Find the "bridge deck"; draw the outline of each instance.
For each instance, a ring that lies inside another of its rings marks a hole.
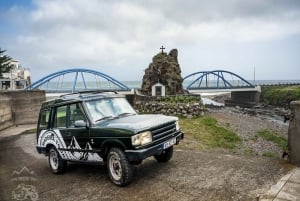
[[[189,93],[199,94],[200,93],[210,93],[227,92],[243,92],[243,91],[247,92],[252,91],[261,92],[261,87],[259,86],[254,87],[256,88],[245,88],[247,87],[243,88],[235,88],[219,89],[188,89]]]

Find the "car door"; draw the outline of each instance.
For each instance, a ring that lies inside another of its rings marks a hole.
[[[89,138],[89,129],[87,126],[83,126],[77,127],[75,124],[76,121],[82,121],[86,123],[87,123],[87,118],[80,103],[69,104],[68,119],[68,128],[67,135],[71,135],[72,138],[70,143],[74,146],[74,145],[79,146],[78,145],[80,146],[75,148],[78,148],[85,149],[87,145]],[[74,143],[75,141],[75,145]]]
[[[54,124],[53,129],[60,133],[64,141],[65,145],[63,149],[69,152],[69,158],[72,160],[84,160],[86,154],[84,151],[87,145],[89,138],[89,129],[86,127],[75,127],[75,121],[80,120],[86,121],[86,117],[83,111],[80,103],[72,103],[74,104],[60,106],[56,107],[54,118]]]

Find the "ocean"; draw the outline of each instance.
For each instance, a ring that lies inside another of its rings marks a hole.
[[[86,81],[85,84],[81,81],[76,82],[76,90],[83,90],[87,89],[92,90],[100,89],[107,90],[117,90],[120,88],[119,87],[112,83],[107,81],[100,80],[96,81]],[[60,91],[69,90],[73,88],[73,82],[71,81],[66,81],[52,80],[48,82],[39,87],[39,89],[42,89],[50,91]],[[300,83],[300,80],[258,80],[254,81],[247,81],[254,85],[267,85],[286,84],[291,84]],[[140,89],[142,84],[142,81],[120,81],[121,83],[125,85],[131,89]],[[186,87],[193,82],[188,80],[183,82],[183,87],[186,88]],[[209,86],[214,86],[215,82],[211,82],[210,81]],[[232,83],[236,82],[237,81],[232,81]]]

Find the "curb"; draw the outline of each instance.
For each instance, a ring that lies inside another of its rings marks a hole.
[[[295,201],[300,200],[300,191],[299,193],[300,187],[300,180],[299,182],[300,174],[300,169],[299,167],[294,169],[289,173],[281,178],[275,185],[271,186],[270,190],[265,194],[262,195],[259,200],[262,201],[278,201],[282,200],[289,201]]]

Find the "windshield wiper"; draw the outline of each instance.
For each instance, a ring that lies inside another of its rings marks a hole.
[[[96,122],[107,119],[113,118],[113,116],[104,116],[106,117],[102,117],[96,120],[95,122]]]
[[[135,115],[135,113],[131,113],[125,112],[124,113],[120,113],[118,116],[118,117],[123,116]]]

